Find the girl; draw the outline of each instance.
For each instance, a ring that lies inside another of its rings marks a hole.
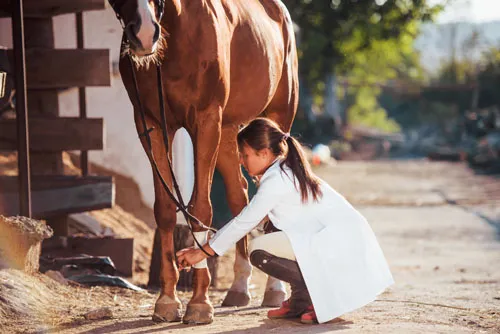
[[[254,239],[249,248],[250,262],[266,273],[291,284],[291,296],[279,309],[268,311],[268,318],[283,318],[300,317],[303,323],[326,322],[369,303],[394,282],[381,249],[373,232],[363,216],[325,182],[314,175],[298,141],[287,133],[283,133],[275,122],[264,118],[257,118],[240,131],[237,138],[241,157],[241,163],[251,176],[259,180],[259,189],[248,205],[233,219],[215,234],[203,248],[210,254],[222,255],[241,238],[259,224],[266,215],[279,231],[267,234]],[[201,249],[187,248],[177,253],[180,269],[193,265],[205,259],[207,255]]]

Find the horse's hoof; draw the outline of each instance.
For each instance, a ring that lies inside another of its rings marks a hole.
[[[266,307],[280,307],[285,299],[287,294],[283,291],[270,290],[265,292],[263,300],[261,306]]]
[[[184,316],[182,320],[184,324],[195,324],[199,325],[204,324],[209,324],[213,322],[214,310],[213,306],[210,304],[188,304]]]
[[[151,319],[156,322],[177,322],[181,321],[182,315],[182,308],[180,304],[176,303],[165,304],[161,303],[156,303],[154,313]]]
[[[237,306],[239,307],[248,305],[251,299],[251,297],[249,293],[245,292],[232,291],[228,291],[228,292],[223,302],[222,301],[222,306]]]

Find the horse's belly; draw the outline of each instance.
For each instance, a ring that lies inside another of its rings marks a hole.
[[[230,81],[230,90],[228,102],[225,110],[224,123],[235,122],[242,123],[259,115],[266,107],[272,99],[276,91],[281,78],[285,51],[283,37],[276,22],[265,22],[261,28],[256,30],[255,26],[243,25],[235,31],[231,52]]]

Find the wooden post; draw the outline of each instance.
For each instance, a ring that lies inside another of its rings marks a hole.
[[[84,49],[84,38],[83,17],[83,13],[81,12],[76,14],[76,21],[77,43],[77,49]],[[87,117],[86,98],[86,91],[85,87],[79,87],[79,114],[80,118],[84,119]],[[88,151],[81,151],[80,162],[81,171],[83,176],[89,175],[90,171],[90,166],[88,158]]]
[[[26,91],[25,54],[24,24],[23,17],[23,0],[12,1],[12,24],[13,32],[15,80],[16,95],[16,108],[17,114],[16,118],[17,138],[18,164],[19,192],[19,210],[18,214],[31,218],[32,214],[31,207],[31,177],[30,166],[28,117]]]
[[[40,49],[54,49],[53,19],[49,18],[25,18],[25,30],[26,48],[31,49],[35,48]],[[54,89],[46,89],[36,90],[28,89],[28,104],[30,117],[59,117],[58,91]],[[63,174],[63,169],[62,152],[49,152],[39,153],[33,152],[31,155],[31,169],[33,175],[58,175]]]
[[[32,49],[54,49],[54,44],[53,21],[50,16],[49,18],[26,18],[25,23],[25,28],[26,47]],[[28,102],[30,118],[37,117],[45,118],[50,117],[59,117],[58,91],[54,89],[48,89],[36,90],[28,89]],[[62,156],[62,152],[32,152],[30,156],[31,160],[31,170],[33,175],[62,175],[64,170]],[[67,221],[67,216],[52,217],[48,222],[54,229],[55,235],[64,236],[68,234]]]

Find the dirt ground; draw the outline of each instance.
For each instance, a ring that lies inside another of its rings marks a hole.
[[[217,289],[210,290],[211,299],[216,307],[214,323],[202,326],[189,326],[178,323],[158,324],[150,321],[156,295],[153,291],[137,292],[114,288],[96,287],[92,288],[72,287],[74,301],[68,304],[66,312],[58,321],[50,320],[40,322],[36,316],[25,318],[0,327],[7,333],[17,332],[98,333],[222,333],[324,333],[337,331],[359,333],[500,333],[500,178],[475,174],[463,164],[418,161],[386,162],[344,162],[318,168],[317,173],[348,198],[367,218],[375,232],[389,262],[396,284],[370,304],[343,317],[344,322],[309,326],[288,320],[270,320],[266,318],[267,309],[259,307],[263,293],[265,276],[256,269],[253,273],[251,291],[253,298],[250,306],[239,308],[221,308],[220,304],[232,277],[231,260],[233,253],[222,257],[220,272],[225,274]],[[94,321],[84,320],[81,314],[100,306],[109,306],[113,312],[113,319]],[[189,299],[190,293],[180,291],[180,298],[185,304]]]

